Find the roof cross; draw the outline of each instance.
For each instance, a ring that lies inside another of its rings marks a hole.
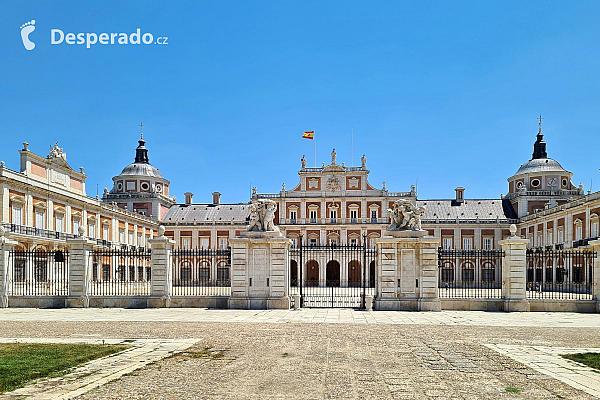
[[[541,128],[542,120],[544,119],[541,114],[541,112],[539,118],[537,118],[539,121],[539,132],[541,132]]]
[[[143,127],[145,126],[141,120],[141,122],[139,126],[141,127],[141,140],[143,140]]]

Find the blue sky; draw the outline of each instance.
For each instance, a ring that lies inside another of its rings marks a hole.
[[[575,174],[574,183],[600,190],[600,172],[596,154],[600,143],[598,114],[600,95],[600,2],[442,2],[426,1],[402,2],[160,1],[49,2],[45,1],[5,2],[0,18],[0,158],[12,169],[18,169],[18,152],[27,140],[32,151],[45,155],[56,140],[63,147],[73,168],[86,167],[88,195],[113,185],[111,178],[134,159],[142,119],[151,162],[171,181],[171,192],[181,203],[186,190],[195,193],[194,202],[211,202],[210,192],[221,191],[223,202],[248,202],[251,184],[261,192],[278,192],[284,181],[288,189],[296,185],[302,154],[313,164],[313,143],[300,137],[304,130],[316,130],[317,164],[328,161],[335,146],[339,161],[351,166],[350,133],[354,128],[354,165],[359,164],[362,153],[367,155],[371,183],[378,188],[384,180],[389,191],[408,191],[418,178],[419,199],[453,197],[455,186],[466,186],[466,198],[496,198],[507,191],[506,179],[531,157],[540,111],[549,155]],[[51,45],[50,29],[59,29],[66,33],[135,32],[137,28],[154,36],[168,36],[168,45]],[[27,52],[21,40],[20,26],[35,18],[35,30],[29,35],[36,48]]]

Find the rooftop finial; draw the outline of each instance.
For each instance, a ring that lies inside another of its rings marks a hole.
[[[141,121],[140,125],[139,125],[141,129],[141,140],[143,140],[143,127],[145,126],[142,121]]]
[[[539,129],[538,133],[541,134],[541,129],[542,121],[544,118],[542,116],[541,111],[540,114],[539,118],[537,118],[539,121]]]

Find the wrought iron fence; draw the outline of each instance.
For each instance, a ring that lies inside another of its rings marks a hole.
[[[504,253],[500,250],[466,250],[446,249],[438,248],[439,283],[439,298],[502,298],[502,260]]]
[[[96,250],[91,253],[92,260],[91,296],[147,296],[151,294],[151,266],[150,262],[151,256],[150,250],[140,248],[138,249],[108,249]]]
[[[593,300],[593,259],[597,256],[594,251],[582,249],[557,250],[555,249],[539,248],[535,249],[528,249],[526,254],[527,268],[526,280],[527,284],[527,297],[531,299]]]
[[[16,250],[10,251],[9,258],[10,265],[8,271],[8,296],[64,296],[68,295],[68,283],[69,273],[68,260],[69,256],[67,251],[55,250],[57,251],[21,251]]]
[[[302,238],[300,238],[300,247],[291,249],[289,262],[290,274],[290,295],[300,294],[302,307],[340,307],[365,308],[365,295],[374,295],[376,283],[375,263],[376,259],[376,250],[365,247],[367,238],[363,238],[363,244],[349,245],[340,246],[335,244],[320,246],[302,246]]]
[[[196,296],[200,297],[209,296],[230,296],[231,292],[231,251],[228,247],[227,249],[210,249],[176,250],[172,252],[173,283],[172,294],[175,296]]]

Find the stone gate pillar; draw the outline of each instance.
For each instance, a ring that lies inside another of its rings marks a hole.
[[[229,302],[229,308],[236,309],[290,309],[289,286],[289,272],[288,263],[291,240],[277,235],[265,236],[265,232],[244,232],[241,237],[230,239],[232,256],[232,275],[231,280],[232,290]]]
[[[510,227],[511,236],[508,238],[499,242],[504,252],[504,256],[502,264],[502,293],[504,300],[504,310],[507,312],[526,312],[530,311],[530,304],[526,297],[526,249],[529,239],[524,239],[516,235],[517,228],[513,223]]]
[[[249,224],[246,231],[237,238],[230,239],[232,258],[231,295],[229,299],[229,308],[236,309],[290,309],[289,284],[289,270],[288,265],[289,251],[292,241],[283,237],[279,229],[274,224],[274,216],[278,205],[273,200],[254,198],[250,207]]]
[[[438,282],[437,249],[439,245],[439,239],[427,236],[427,232],[419,230],[388,230],[387,235],[375,241],[377,252],[377,297],[375,301],[376,310],[406,310],[441,311],[441,305],[438,295]]]
[[[10,271],[10,253],[18,243],[18,242],[6,237],[6,231],[4,227],[0,225],[0,308],[8,308],[9,282],[12,271]]]
[[[589,241],[590,248],[596,253],[596,257],[593,259],[592,274],[592,283],[593,299],[596,300],[596,312],[600,313],[600,240],[595,240]]]
[[[172,252],[175,242],[169,238],[164,236],[165,231],[165,227],[161,225],[158,230],[158,237],[147,240],[151,247],[151,295],[148,301],[148,306],[156,308],[165,307],[169,307],[171,298],[173,274],[172,261]]]
[[[69,290],[66,302],[67,307],[84,308],[89,307],[89,302],[92,274],[92,260],[91,253],[96,242],[81,236],[83,228],[80,227],[79,237],[66,240],[69,248],[69,271],[68,275],[69,283],[68,282]]]

